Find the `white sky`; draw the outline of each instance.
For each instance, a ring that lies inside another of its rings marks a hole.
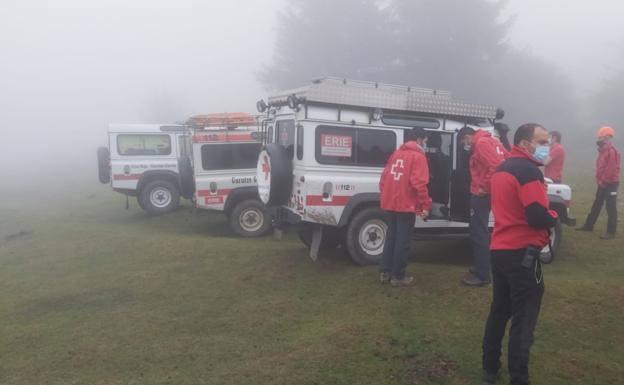
[[[157,95],[169,95],[185,116],[195,113],[222,111],[253,111],[257,99],[266,96],[254,77],[262,64],[270,62],[275,38],[277,10],[284,0],[44,0],[3,0],[0,20],[0,131],[10,134],[0,141],[0,155],[19,159],[21,148],[11,139],[30,138],[33,147],[44,149],[58,141],[71,142],[76,148],[104,144],[106,125],[110,122],[140,122],[149,112],[150,101]],[[612,72],[615,56],[610,52],[624,42],[624,0],[511,0],[508,12],[519,15],[511,34],[511,42],[549,60],[575,79],[579,90],[584,93],[596,87],[598,82]]]
[[[614,50],[624,54],[624,0],[512,0],[507,12],[519,16],[510,34],[511,43],[525,49],[559,66],[575,83],[583,93],[593,90],[617,68],[624,69],[624,57],[616,55]]]

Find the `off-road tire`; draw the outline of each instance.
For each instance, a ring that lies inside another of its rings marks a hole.
[[[562,237],[562,224],[560,220],[558,218],[556,225],[552,228],[550,229],[551,233],[551,240],[553,251],[555,256],[555,260],[557,258],[561,243]],[[548,247],[547,247],[541,252],[543,253],[547,252]]]
[[[181,190],[180,192],[183,197],[187,199],[191,199],[195,192],[195,184],[193,178],[193,170],[190,158],[187,156],[178,158],[179,185]]]
[[[150,215],[162,215],[174,211],[179,205],[180,197],[180,193],[177,187],[172,183],[166,180],[154,180],[143,186],[137,198],[140,206]]]
[[[111,178],[110,159],[110,153],[107,147],[99,147],[97,150],[98,172],[98,176],[100,183],[105,184],[110,183]]]
[[[274,143],[267,143],[259,154],[257,170],[257,178],[259,187],[268,178],[269,189],[268,200],[262,202],[268,206],[279,206],[287,204],[291,194],[293,173],[292,166],[292,161],[288,155],[284,146]],[[269,174],[265,174],[261,167],[262,163],[268,161],[270,170]],[[261,194],[261,200],[264,199]]]
[[[377,207],[368,207],[358,212],[351,220],[347,227],[344,238],[344,243],[353,262],[359,265],[372,265],[379,264],[382,258],[384,242],[386,238],[387,222],[387,215],[384,211]],[[362,242],[365,238],[368,242]]]
[[[331,250],[337,248],[340,244],[342,240],[342,235],[343,229],[337,227],[329,226],[324,226],[323,231],[320,248],[320,250]],[[297,230],[299,238],[305,246],[309,249],[312,242],[313,233],[314,225],[309,223],[303,223]]]
[[[231,229],[239,236],[248,238],[261,236],[267,234],[271,228],[271,219],[264,206],[258,199],[247,199],[235,204],[229,215],[229,221]]]

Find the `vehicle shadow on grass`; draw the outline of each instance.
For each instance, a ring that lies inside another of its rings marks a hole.
[[[233,233],[226,218],[222,213],[199,210],[189,206],[182,206],[173,212],[167,214],[156,216],[152,216],[139,209],[132,209],[124,215],[120,215],[118,211],[106,216],[105,220],[112,225],[121,226],[140,226],[155,231],[172,234],[188,236],[200,236],[226,238],[240,238]]]
[[[421,263],[435,265],[444,265],[467,266],[472,265],[472,254],[469,240],[452,240],[448,241],[442,241],[430,242],[418,241],[412,243],[410,258],[410,262]]]
[[[421,242],[421,241],[413,242],[410,249],[409,262],[417,264],[442,265],[450,266],[467,267],[471,265],[472,261],[472,256],[469,242],[466,240],[453,240],[451,241]],[[322,250],[316,262],[314,262],[310,259],[308,250],[302,243],[300,249],[292,256],[299,259],[307,260],[312,264],[316,265],[317,269],[322,270],[341,270],[347,268],[362,268],[354,263],[351,259],[346,249],[341,246],[332,250]]]

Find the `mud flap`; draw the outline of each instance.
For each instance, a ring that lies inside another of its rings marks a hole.
[[[284,231],[281,229],[277,227],[274,227],[274,231],[273,233],[274,239],[279,240],[279,241],[283,240],[283,235]]]
[[[323,226],[315,225],[314,227],[313,225],[312,240],[310,246],[309,256],[312,260],[316,262],[320,249],[322,238],[323,230]]]

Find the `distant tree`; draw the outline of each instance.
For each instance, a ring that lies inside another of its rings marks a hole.
[[[558,69],[530,53],[513,49],[507,41],[508,32],[515,19],[501,17],[509,0],[390,0],[382,1],[366,0],[316,1],[294,0],[292,6],[279,17],[278,37],[273,63],[264,69],[259,76],[265,86],[270,89],[291,87],[305,84],[312,78],[330,75],[450,90],[457,97],[471,101],[493,104],[506,109],[509,123],[514,126],[531,120],[564,131],[576,124],[578,107],[570,82]]]
[[[474,94],[480,83],[490,72],[494,62],[507,52],[507,32],[514,18],[501,21],[501,14],[508,1],[495,2],[480,0],[395,0],[390,3],[389,11],[394,47],[394,65],[389,74],[393,81],[400,81],[428,87],[448,89],[460,94]]]
[[[325,76],[335,76],[374,80],[383,69],[384,58],[380,56],[379,49],[384,43],[382,24],[383,20],[383,12],[374,0],[317,0],[313,1],[303,0],[293,0],[286,11],[279,14],[278,18],[277,41],[272,64],[264,68],[258,75],[261,82],[269,89],[294,87],[306,83],[314,78]]]
[[[540,58],[526,52],[511,49],[493,64],[490,75],[482,84],[482,88],[485,92],[484,98],[506,110],[507,114],[506,122],[513,127],[528,122],[536,122],[542,124],[548,129],[561,131],[565,134],[576,129],[580,113],[578,101],[575,96],[573,86],[569,80],[559,69]]]

